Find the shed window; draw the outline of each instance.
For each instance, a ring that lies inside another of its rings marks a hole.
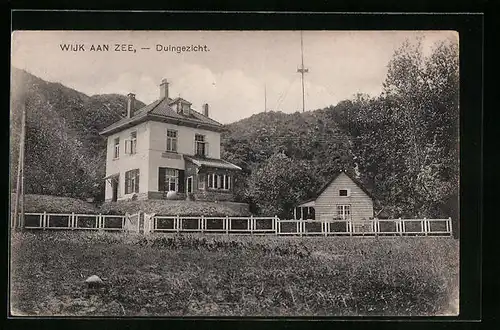
[[[341,219],[346,220],[350,219],[351,212],[350,205],[337,205],[337,218]]]

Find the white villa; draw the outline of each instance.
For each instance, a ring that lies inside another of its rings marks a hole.
[[[106,179],[105,199],[110,202],[125,199],[163,199],[171,196],[173,191],[178,198],[188,198],[192,200],[219,201],[232,201],[234,173],[242,168],[220,159],[220,133],[223,125],[210,118],[208,104],[203,104],[203,113],[196,112],[187,100],[179,97],[173,99],[169,97],[168,82],[164,78],[160,84],[159,99],[139,109],[135,110],[135,94],[128,94],[127,112],[126,117],[104,129],[100,134],[107,137]]]

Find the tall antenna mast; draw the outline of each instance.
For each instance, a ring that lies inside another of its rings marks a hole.
[[[303,33],[301,30],[301,67],[297,69],[297,72],[301,73],[302,89],[302,99],[303,107],[302,112],[306,111],[305,110],[305,99],[304,80],[304,74],[308,72],[308,69],[304,67],[303,48]]]
[[[267,112],[267,90],[266,86],[267,87],[265,83],[264,90],[264,112]]]

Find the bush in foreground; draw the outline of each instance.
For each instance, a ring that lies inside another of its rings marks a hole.
[[[272,237],[177,235],[153,235],[148,237],[131,235],[100,233],[24,233],[13,235],[12,308],[19,315],[147,315],[162,316],[211,315],[258,316],[301,315],[307,316],[350,315],[431,315],[456,313],[458,279],[457,240],[438,238],[352,239]],[[102,290],[92,292],[85,288],[83,281],[89,276],[96,274],[106,282]]]

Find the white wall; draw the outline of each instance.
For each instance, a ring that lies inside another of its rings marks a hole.
[[[337,214],[337,205],[346,204],[351,205],[351,216],[353,220],[357,220],[368,219],[373,216],[373,200],[355,183],[345,174],[341,173],[322,193],[315,201],[315,209],[316,219],[321,220],[326,220]],[[350,196],[346,197],[340,196],[338,192],[341,189],[350,189]]]
[[[208,157],[220,159],[220,133],[206,130],[153,121],[149,121],[112,135],[107,138],[106,176],[119,173],[119,182],[118,199],[129,198],[131,194],[125,196],[125,171],[139,168],[140,177],[139,182],[139,193],[145,193],[149,191],[158,191],[158,167],[167,167],[181,169],[185,169],[185,162],[182,155],[194,155],[195,151],[194,138],[196,133],[204,135],[208,144]],[[178,140],[177,145],[178,149],[179,159],[164,157],[163,155],[166,150],[166,137],[167,129],[173,129],[178,131]],[[125,154],[125,140],[130,138],[130,133],[135,130],[137,131],[137,153],[133,155]],[[120,137],[120,157],[117,159],[113,159],[114,151],[114,141],[116,137]],[[105,191],[105,199],[112,199],[112,187],[107,179]]]
[[[144,122],[132,128],[124,130],[118,133],[112,135],[107,138],[106,176],[119,173],[119,180],[118,199],[128,197],[132,194],[125,195],[125,172],[134,169],[139,169],[139,173],[140,177],[139,182],[139,193],[148,192],[148,182],[147,178],[149,169],[148,165],[148,155],[149,135],[148,122]],[[137,153],[132,155],[125,153],[125,140],[130,138],[130,133],[133,131],[137,131]],[[113,159],[114,151],[114,141],[118,136],[120,139],[120,155],[118,159]],[[105,199],[112,199],[112,190],[110,180],[106,180]]]
[[[220,159],[220,133],[216,132],[171,124],[167,123],[150,121],[149,123],[150,139],[149,150],[148,191],[158,191],[158,167],[167,167],[181,169],[185,169],[185,162],[182,155],[194,155],[195,151],[195,144],[194,142],[195,134],[200,134],[205,135],[205,139],[208,143],[208,157]],[[168,158],[161,155],[166,152],[166,141],[167,129],[177,130],[177,153],[181,156],[180,159]]]

